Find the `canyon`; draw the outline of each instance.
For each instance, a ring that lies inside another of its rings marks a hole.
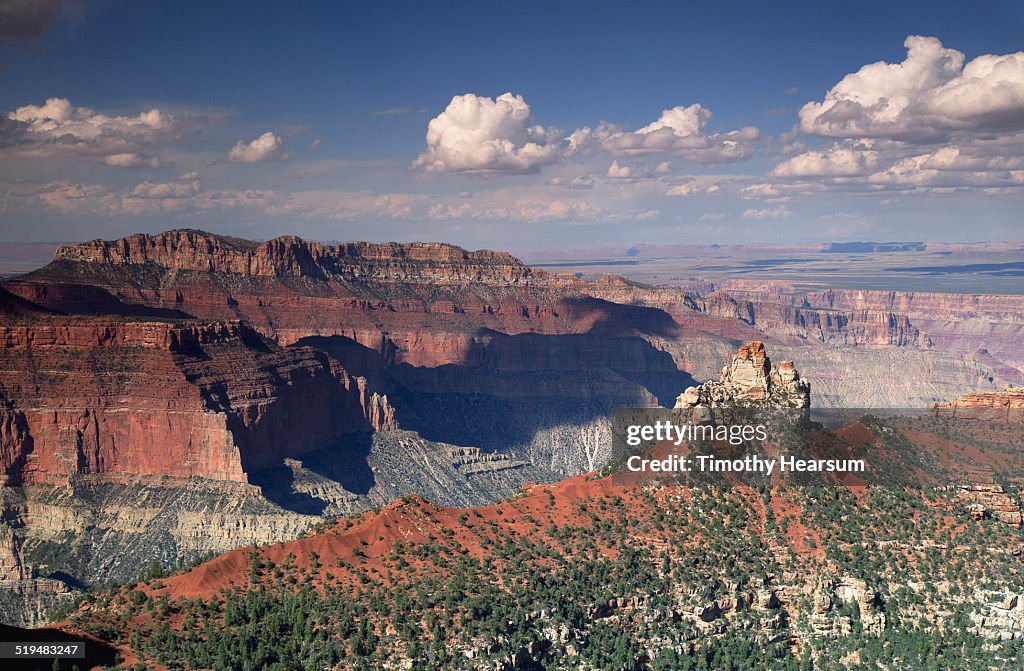
[[[443,505],[476,506],[513,494],[526,482],[550,482],[601,468],[610,450],[610,414],[616,407],[671,406],[681,391],[718,376],[741,342],[760,341],[780,358],[797,361],[815,390],[816,406],[925,408],[969,393],[993,393],[1020,379],[1022,363],[1012,347],[1019,310],[1013,297],[953,297],[867,293],[799,295],[781,287],[699,282],[685,288],[647,285],[612,276],[592,280],[531,268],[507,253],[464,249],[439,243],[310,243],[292,236],[257,243],[188,230],[61,246],[48,266],[0,283],[0,457],[3,511],[0,550],[4,599],[20,624],[40,623],[55,606],[90,584],[134,578],[153,564],[168,568],[243,545],[288,541],[319,520],[369,509],[416,491]],[[792,368],[781,366],[765,378],[799,388]]]
[[[237,549],[170,576],[136,582],[85,597],[55,631],[101,638],[127,661],[160,662],[176,667],[241,664],[246,658],[292,666],[311,654],[321,666],[356,669],[363,663],[393,670],[431,664],[439,668],[608,668],[614,655],[626,654],[632,668],[683,668],[684,658],[707,659],[736,647],[761,664],[782,660],[831,669],[851,655],[881,656],[924,667],[938,655],[955,665],[1012,668],[1024,636],[1018,520],[978,514],[979,493],[991,494],[992,487],[935,489],[877,486],[890,472],[939,458],[953,475],[962,471],[961,458],[993,468],[1011,462],[1018,473],[1024,462],[1017,447],[1021,423],[1001,421],[1006,432],[992,435],[982,423],[966,420],[960,440],[948,446],[949,417],[864,419],[828,435],[832,450],[867,450],[870,486],[716,488],[661,482],[639,487],[624,484],[607,472],[576,476],[551,484],[526,483],[516,495],[487,505],[453,509],[414,495],[318,528],[290,542]],[[753,343],[742,347],[717,384],[728,384],[747,400],[760,401],[778,379],[780,399],[805,396],[798,379],[769,366],[766,351]],[[255,634],[269,643],[255,648],[238,645]],[[745,372],[764,373],[748,386]],[[989,452],[977,459],[979,443]]]
[[[725,280],[718,285],[722,290],[756,303],[772,305],[785,310],[811,309],[855,317],[854,322],[889,326],[881,330],[857,329],[854,338],[869,346],[899,343],[967,356],[972,360],[991,366],[999,376],[1015,384],[1024,383],[1024,359],[1018,346],[1024,329],[1024,296],[1000,295],[974,295],[839,289],[811,292],[794,290],[788,283],[741,280]]]
[[[368,390],[366,380],[348,375],[334,360],[311,348],[281,348],[268,345],[241,321],[185,325],[153,322],[114,322],[102,319],[53,320],[49,323],[0,326],[0,339],[5,365],[0,377],[6,411],[3,416],[7,447],[0,462],[8,484],[58,482],[78,474],[141,473],[185,478],[196,476],[228,481],[245,481],[245,473],[277,462],[284,454],[300,455],[349,433],[378,430],[389,426],[392,412],[385,397]],[[303,421],[302,433],[290,431],[295,421]]]

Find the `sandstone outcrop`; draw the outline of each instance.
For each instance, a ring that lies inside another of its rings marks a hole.
[[[945,340],[932,347],[932,328],[923,328],[916,305],[872,295],[862,302],[810,297],[773,283],[692,282],[686,290],[665,286],[653,287],[611,276],[592,281],[530,268],[505,253],[473,252],[437,243],[321,245],[289,237],[258,243],[185,230],[160,234],[64,246],[51,265],[3,285],[10,292],[55,311],[188,317],[219,321],[245,319],[257,332],[285,346],[309,337],[340,335],[381,353],[387,366],[404,363],[416,366],[463,365],[477,361],[482,333],[586,334],[637,337],[670,354],[678,368],[704,380],[719,374],[709,363],[734,350],[735,343],[760,340],[820,369],[839,373],[819,380],[818,403],[851,407],[924,405],[967,390],[994,388],[1024,375],[1011,361],[1010,345],[1020,338],[1000,325],[983,337],[979,320],[957,326],[974,346],[960,340],[951,353]],[[998,300],[979,301],[980,319],[997,320]],[[888,375],[892,365],[909,371],[905,379]],[[869,384],[861,384],[860,376],[875,377]],[[856,378],[845,371],[862,367]]]
[[[0,325],[0,383],[4,394],[0,408],[0,467],[8,484],[64,480],[74,474],[129,473],[245,481],[248,473],[288,456],[320,448],[343,435],[394,426],[394,415],[385,398],[361,379],[349,375],[337,361],[311,348],[282,348],[269,344],[242,322],[206,323],[129,322],[100,319],[57,319],[31,325]]]
[[[854,631],[854,627],[857,622],[865,633],[877,636],[883,634],[886,626],[886,617],[877,590],[871,588],[862,580],[846,576],[840,577],[826,577],[820,580],[812,595],[814,608],[811,620],[811,626],[815,634],[832,637],[849,635]],[[853,612],[849,614],[842,612],[844,604]]]
[[[485,250],[471,252],[455,246],[438,243],[345,243],[335,246],[306,241],[294,236],[284,236],[260,243],[192,230],[176,230],[156,235],[138,234],[115,241],[96,241],[58,247],[54,261],[84,262],[114,266],[135,266],[151,264],[169,270],[231,273],[268,277],[305,277],[321,279],[335,276],[357,278],[391,278],[405,281],[446,279],[478,280],[489,277],[513,283],[528,278],[532,271],[508,253]]]
[[[711,316],[737,319],[773,337],[792,344],[811,342],[848,345],[859,348],[898,347],[926,348],[931,346],[929,339],[903,314],[889,310],[866,308],[843,310],[831,308],[819,308],[808,303],[794,304],[786,298],[773,294],[760,294],[747,297],[742,294],[735,296],[723,291],[716,291],[705,296],[691,295],[691,302],[700,311]]]
[[[720,372],[709,364],[734,351],[734,341],[763,341],[780,358],[800,360],[804,368],[815,370],[816,404],[822,407],[924,407],[970,390],[987,390],[1024,380],[1024,361],[1019,361],[1022,332],[1008,308],[1021,301],[1015,297],[964,297],[981,312],[970,318],[971,308],[965,309],[954,323],[930,318],[927,306],[904,313],[899,310],[915,303],[884,301],[883,291],[870,294],[864,301],[843,305],[815,299],[783,283],[730,280],[715,284],[704,282],[682,282],[680,287],[652,287],[609,276],[586,283],[585,292],[615,302],[656,307],[672,315],[682,337],[648,338],[673,356],[680,366],[698,378],[715,379]],[[961,296],[934,294],[936,305],[957,306]],[[957,333],[952,338],[932,337],[933,330],[941,336],[949,328]]]
[[[120,314],[136,309],[216,321],[243,319],[261,334],[285,346],[307,337],[341,335],[377,350],[391,362],[423,366],[461,364],[474,355],[478,335],[485,332],[564,334],[595,333],[663,336],[677,334],[678,326],[662,309],[618,304],[588,294],[583,281],[530,268],[507,253],[469,250],[438,243],[355,243],[324,245],[289,236],[259,243],[186,230],[60,247],[52,264],[4,285],[8,292],[58,312]],[[82,287],[101,291],[105,296],[84,296]]]
[[[1024,637],[1024,595],[1015,593],[981,593],[976,596],[986,604],[977,612],[973,612],[970,616],[974,624],[983,636],[1000,640],[1017,640]]]
[[[0,522],[0,602],[12,605],[16,615],[13,620],[26,624],[37,624],[45,621],[48,612],[73,598],[74,593],[65,583],[59,580],[40,576],[37,567],[23,560],[20,550],[20,542],[11,528],[5,523]],[[4,622],[12,621],[12,617],[5,614]]]
[[[730,364],[723,367],[719,380],[706,382],[698,387],[689,387],[676,399],[675,408],[689,413],[692,418],[698,420],[713,419],[716,408],[748,407],[765,410],[796,410],[802,416],[808,413],[810,405],[810,384],[802,379],[791,361],[784,361],[775,367],[768,358],[763,342],[750,342],[740,347]]]
[[[935,416],[971,420],[1020,422],[1024,421],[1024,388],[1017,387],[998,392],[985,392],[966,395],[952,401],[933,405],[932,412]]]
[[[601,422],[615,406],[666,403],[691,379],[681,369],[687,356],[678,344],[683,331],[667,309],[612,301],[613,293],[636,288],[623,281],[607,281],[608,296],[588,294],[585,281],[529,268],[510,255],[431,243],[322,245],[288,237],[257,244],[188,230],[163,234],[64,246],[51,266],[7,284],[10,292],[60,313],[81,310],[82,287],[104,292],[116,304],[94,303],[104,310],[155,309],[219,323],[239,319],[276,345],[306,345],[323,350],[353,376],[365,378],[365,413],[374,428],[401,423],[435,440],[498,450],[514,449],[567,474],[600,467],[595,443],[580,444],[583,436],[605,435]],[[731,344],[691,328],[685,340],[691,359],[704,360],[698,347],[731,348]],[[675,292],[660,293],[669,308]],[[485,428],[489,423],[506,427],[500,432]],[[465,422],[467,412],[479,417],[478,422]]]
[[[957,497],[965,506],[970,514],[976,519],[992,518],[1004,524],[1018,528],[1024,524],[1020,499],[1016,493],[1008,492],[998,480],[994,471],[989,467],[974,466],[966,468],[954,478],[954,486]]]
[[[1015,527],[1020,528],[1023,520],[1020,502],[1000,485],[995,483],[982,484],[976,483],[959,485],[958,489],[959,499],[965,503],[969,512],[977,519],[991,517],[1005,524]]]

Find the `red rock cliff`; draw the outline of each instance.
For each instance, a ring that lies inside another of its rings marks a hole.
[[[175,230],[156,235],[138,234],[114,241],[99,240],[59,247],[54,261],[84,262],[118,266],[151,264],[170,270],[191,270],[205,272],[235,273],[253,276],[326,278],[336,276],[371,277],[395,277],[407,281],[417,278],[484,279],[492,276],[503,281],[521,281],[531,274],[531,270],[509,254],[484,250],[471,252],[455,246],[438,243],[382,243],[353,242],[334,246],[305,241],[295,236],[284,236],[260,243],[188,230]]]
[[[324,353],[308,348],[282,348],[269,345],[241,322],[185,324],[53,318],[34,325],[0,325],[0,468],[8,482],[59,481],[70,475],[88,473],[133,473],[245,481],[249,471],[274,463],[282,457],[318,449],[350,432],[379,428],[394,422],[385,399],[367,389],[364,379],[352,377]]]
[[[51,265],[6,285],[7,291],[56,311],[81,312],[83,284],[106,292],[119,306],[160,310],[207,320],[244,319],[265,336],[287,346],[309,336],[343,335],[380,352],[389,362],[428,366],[465,362],[479,350],[478,335],[483,332],[560,334],[615,330],[619,335],[650,331],[665,335],[672,329],[671,318],[659,309],[615,304],[587,295],[584,282],[531,269],[504,252],[472,251],[437,243],[355,243],[324,245],[284,236],[261,244],[192,231],[173,231],[155,236],[137,235],[115,241],[98,241],[61,247]]]
[[[1024,388],[1012,388],[997,392],[987,392],[970,394],[949,402],[933,405],[932,412],[935,416],[954,417],[960,419],[974,419],[1004,421],[1024,421]]]

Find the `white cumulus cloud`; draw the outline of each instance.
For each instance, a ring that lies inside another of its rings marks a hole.
[[[6,115],[6,122],[0,126],[0,146],[20,154],[40,156],[73,153],[107,157],[135,153],[138,148],[176,140],[188,127],[203,120],[189,115],[179,116],[167,114],[154,107],[135,116],[120,116],[103,114],[86,107],[76,107],[67,98],[48,98],[43,105],[25,105]]]
[[[949,189],[975,187],[986,188],[1024,186],[1024,160],[1019,156],[1011,158],[999,157],[973,157],[964,154],[962,149],[957,147],[945,147],[933,152],[920,154],[902,159],[884,169],[866,176],[866,181],[872,185],[899,186],[917,188]]]
[[[529,106],[521,96],[505,93],[494,99],[470,93],[454,97],[443,112],[429,122],[426,138],[427,149],[413,162],[415,167],[431,172],[446,172],[483,174],[536,172],[542,166],[556,162],[562,153],[558,131],[533,124]]]
[[[904,43],[908,55],[899,63],[874,62],[844,76],[820,101],[809,102],[800,109],[800,132],[834,139],[830,146],[809,149],[794,142],[795,154],[771,169],[769,176],[793,185],[797,179],[846,190],[866,190],[872,192],[1007,188],[1020,187],[1024,156],[1024,52],[982,55],[968,62],[962,52],[946,47],[936,37],[908,36]]]
[[[533,123],[529,106],[521,96],[506,93],[493,99],[469,93],[454,97],[445,110],[428,124],[426,148],[413,163],[414,167],[427,171],[479,174],[528,173],[572,157],[604,152],[616,160],[658,154],[676,156],[694,162],[707,165],[733,162],[749,158],[761,137],[758,128],[748,127],[721,133],[708,132],[707,127],[712,115],[709,110],[698,104],[664,109],[658,119],[631,133],[617,124],[602,122],[595,127],[581,127],[562,137],[560,131]],[[615,163],[606,175],[613,179],[645,179],[672,171],[670,162],[663,161],[653,167]]]
[[[600,148],[606,140],[615,135],[622,134],[622,129],[616,125],[603,122],[594,128],[584,127],[575,130],[566,137],[567,154],[581,153]]]
[[[984,54],[964,65],[964,53],[946,47],[935,37],[910,36],[904,41],[908,56],[900,63],[878,62],[863,66],[855,73],[847,75],[830,90],[821,102],[808,102],[799,112],[801,130],[805,133],[844,138],[884,137],[916,139],[958,131],[988,132],[1024,128],[1024,51],[1001,56]]]
[[[232,162],[249,163],[257,163],[282,158],[283,139],[273,132],[268,131],[253,140],[246,142],[241,140],[237,142],[228,155],[227,160]]]
[[[613,132],[601,140],[601,147],[617,156],[641,156],[655,154],[670,154],[701,164],[717,164],[738,161],[750,157],[760,136],[759,130],[751,126],[723,133],[706,133],[706,127],[712,116],[711,111],[698,104],[665,109],[657,120],[633,132]],[[590,129],[581,129],[578,133]]]
[[[613,160],[612,164],[608,167],[607,176],[614,179],[619,179],[634,177],[634,170],[632,166],[628,165],[620,165],[617,160]]]
[[[879,161],[878,152],[865,148],[837,145],[824,150],[813,150],[798,154],[775,166],[770,173],[772,176],[785,178],[796,177],[820,177],[851,176],[864,174],[877,165]]]

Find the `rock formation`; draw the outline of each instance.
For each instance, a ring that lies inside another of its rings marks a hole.
[[[4,616],[4,622],[16,621],[26,623],[45,621],[48,612],[71,599],[74,593],[65,583],[60,580],[40,576],[37,566],[27,563],[21,555],[19,540],[9,525],[0,522],[0,606],[11,609]]]
[[[686,282],[685,288],[651,287],[618,278],[605,278],[588,283],[584,290],[591,295],[617,302],[656,307],[670,313],[684,334],[701,333],[702,338],[660,339],[658,346],[672,353],[678,364],[699,379],[717,378],[719,371],[709,364],[734,351],[731,341],[764,341],[779,358],[801,360],[803,368],[815,370],[816,404],[820,407],[924,407],[971,390],[993,390],[1010,383],[1024,382],[1024,361],[1019,360],[1023,330],[1011,308],[1024,305],[1019,297],[958,296],[953,294],[928,294],[928,303],[905,300],[905,292],[867,292],[862,301],[830,303],[817,294],[803,294],[782,283],[733,280],[718,283]],[[931,308],[957,311],[952,321],[931,317]],[[958,309],[963,299],[969,307]]]
[[[1000,482],[992,468],[985,466],[968,466],[960,473],[954,474],[953,483],[957,497],[965,506],[974,519],[992,518],[1002,523],[1020,529],[1024,521],[1018,487],[1014,487],[1015,491],[1009,492]],[[1011,486],[1019,485],[1018,478],[1010,478]]]
[[[972,612],[970,617],[979,632],[988,637],[1000,640],[1009,640],[1020,639],[1024,631],[1024,594],[1012,593],[987,593],[983,592],[977,595],[986,603],[978,612]]]
[[[297,277],[319,279],[338,277],[353,279],[400,279],[407,282],[424,281],[465,281],[498,280],[512,284],[528,279],[532,271],[508,253],[485,250],[470,252],[455,246],[438,243],[346,243],[335,246],[306,241],[294,236],[283,236],[262,243],[210,234],[194,230],[175,230],[153,236],[138,234],[113,242],[100,240],[58,247],[54,258],[55,262],[80,262],[118,267],[151,265],[168,270],[177,270],[242,274],[255,277]]]
[[[835,289],[813,292],[796,291],[786,283],[727,280],[716,286],[739,301],[748,301],[762,312],[772,305],[837,315],[876,314],[869,320],[876,325],[854,337],[851,344],[882,345],[887,341],[914,347],[927,347],[950,353],[966,356],[992,366],[1000,377],[1014,384],[1024,383],[1024,357],[1020,346],[1024,332],[1024,297],[1017,295],[967,295],[944,293]],[[892,328],[880,328],[886,320]]]
[[[973,419],[991,421],[997,421],[1020,422],[1024,421],[1024,388],[1017,387],[998,392],[985,392],[966,395],[952,401],[933,405],[932,412],[935,416],[962,419]]]
[[[116,241],[98,241],[61,247],[51,265],[4,285],[7,291],[46,308],[62,312],[111,312],[144,309],[208,320],[245,319],[257,332],[285,346],[306,337],[340,335],[380,352],[391,363],[431,366],[462,363],[475,356],[479,332],[567,334],[595,332],[618,334],[674,333],[672,319],[662,310],[613,303],[588,296],[581,281],[532,269],[507,253],[468,250],[439,243],[351,243],[332,246],[286,237],[258,243],[191,231],[172,231],[157,235],[136,235]],[[106,295],[83,297],[83,286]]]
[[[982,519],[991,517],[1003,523],[1017,528],[1021,528],[1023,520],[1020,501],[1014,496],[1006,492],[1003,486],[993,482],[988,483],[972,483],[959,485],[957,489],[960,500],[965,503],[969,512],[977,519]]]
[[[704,296],[691,296],[693,306],[708,315],[737,319],[771,336],[792,344],[811,342],[842,344],[860,348],[897,347],[928,348],[932,343],[911,321],[906,315],[890,310],[867,308],[841,310],[817,307],[808,303],[796,304],[777,294],[732,295],[723,291],[716,291]]]
[[[58,318],[30,325],[0,325],[0,388],[4,389],[0,414],[0,467],[8,484],[62,481],[75,474],[120,473],[245,481],[248,473],[294,455],[318,449],[344,435],[394,426],[394,415],[384,398],[323,353],[309,348],[282,348],[268,344],[242,322],[190,324]]]
[[[795,410],[804,416],[810,409],[810,384],[802,379],[791,361],[784,361],[773,367],[762,342],[750,342],[740,347],[730,364],[723,367],[719,380],[706,382],[698,387],[689,387],[676,399],[675,408],[689,412],[692,419],[701,420],[713,419],[715,408],[747,407],[764,410]]]
[[[813,594],[814,609],[811,618],[811,626],[815,634],[832,637],[850,635],[854,628],[854,617],[836,612],[844,604],[855,604],[860,624],[865,633],[878,636],[884,632],[886,625],[886,616],[877,590],[871,588],[862,580],[846,576],[840,577],[825,577],[820,580]]]
[[[532,269],[506,253],[468,250],[438,243],[325,245],[288,237],[257,243],[189,230],[62,246],[49,266],[0,286],[0,473],[14,546],[11,556],[47,575],[73,564],[76,577],[130,578],[153,559],[168,566],[207,550],[292,537],[317,514],[342,515],[419,490],[453,505],[472,505],[518,489],[523,479],[542,481],[601,467],[613,407],[666,404],[695,377],[720,379],[687,389],[676,406],[700,413],[730,403],[807,412],[810,388],[788,361],[773,367],[761,342],[815,370],[816,399],[826,387],[835,405],[868,391],[883,390],[894,398],[949,398],[932,387],[936,377],[958,393],[1000,383],[985,362],[942,359],[903,304],[833,307],[720,291],[702,282],[687,292],[609,277],[593,282]],[[122,561],[118,548],[131,546],[144,565]],[[62,555],[77,537],[86,538],[70,560]],[[749,340],[719,377],[718,364]],[[905,379],[890,379],[893,368],[909,371]]]
[[[956,352],[940,351],[953,340],[931,346],[931,329],[922,328],[923,295],[886,300],[879,291],[858,301],[807,295],[776,287],[748,286],[741,282],[693,283],[688,290],[648,286],[611,276],[593,282],[530,268],[506,253],[467,250],[437,243],[324,245],[287,237],[259,243],[186,230],[64,246],[49,266],[4,284],[6,290],[52,311],[247,320],[257,332],[285,346],[307,337],[340,335],[381,353],[387,365],[406,363],[416,366],[462,365],[479,357],[481,333],[587,334],[638,337],[672,356],[677,367],[700,379],[718,375],[708,364],[733,350],[735,341],[761,340],[793,357],[831,371],[858,367],[869,376],[884,368],[869,385],[845,374],[819,380],[818,404],[857,407],[921,405],[969,390],[984,390],[1024,375],[1007,362],[1018,325],[1000,323],[982,340],[970,335],[983,332],[977,320],[962,323],[965,340],[957,340]],[[1009,319],[1011,301],[977,300],[984,319]],[[890,379],[891,365],[914,371],[936,371],[935,375]]]

